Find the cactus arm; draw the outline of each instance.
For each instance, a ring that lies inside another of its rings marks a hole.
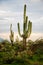
[[[28,23],[28,30],[26,31],[30,32],[30,20]]]
[[[26,16],[26,27],[25,27],[27,31],[27,28],[28,16]]]
[[[32,28],[32,22],[29,21],[28,26],[28,32],[30,32],[31,34]]]
[[[27,29],[28,37],[29,37],[31,33],[32,29],[32,22],[29,21],[28,24],[28,31]]]
[[[30,22],[30,34],[32,31],[32,22]]]
[[[12,23],[10,26],[10,33],[12,30]]]
[[[28,34],[27,33],[27,28],[28,16],[26,16],[26,23],[24,23],[24,35]]]
[[[20,26],[18,22],[17,26],[18,24],[18,32],[21,37],[22,37],[21,33],[20,32]]]
[[[14,42],[14,32],[12,32],[10,36],[10,40]]]

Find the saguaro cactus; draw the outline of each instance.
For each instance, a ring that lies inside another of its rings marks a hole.
[[[23,37],[23,44],[25,48],[26,46],[26,39],[30,36],[32,29],[32,22],[28,21],[28,16],[26,16],[26,5],[24,5],[24,15],[23,26],[23,34],[21,36],[20,30],[20,26],[18,22],[18,32],[21,37]]]
[[[12,30],[12,23],[10,26],[10,40],[12,45],[13,45],[14,39],[14,32]]]

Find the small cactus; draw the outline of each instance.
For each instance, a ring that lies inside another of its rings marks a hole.
[[[14,42],[14,32],[12,30],[12,23],[10,26],[10,39],[12,46]]]
[[[32,22],[28,21],[28,16],[26,16],[26,5],[24,5],[24,16],[23,27],[23,34],[21,36],[20,30],[20,26],[18,22],[18,31],[19,35],[23,38],[23,44],[25,48],[26,46],[26,40],[29,36],[30,38],[30,36],[32,29]]]

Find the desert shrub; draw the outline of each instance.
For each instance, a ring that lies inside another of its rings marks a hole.
[[[33,60],[38,61],[43,61],[43,51],[41,49],[37,49],[34,54],[33,56]]]
[[[5,63],[9,63],[13,62],[14,58],[14,51],[9,51],[11,52],[3,52],[2,62]]]
[[[0,58],[2,58],[2,52],[0,52]]]
[[[14,61],[14,58],[4,58],[3,61],[3,63],[10,64]]]

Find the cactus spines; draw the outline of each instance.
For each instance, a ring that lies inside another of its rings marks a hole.
[[[12,45],[13,45],[14,39],[14,32],[12,30],[12,23],[10,26],[10,40]]]
[[[20,26],[18,22],[18,32],[21,37],[23,37],[23,43],[25,48],[26,46],[26,39],[30,36],[32,29],[32,22],[28,21],[28,16],[26,16],[26,5],[24,5],[24,15],[23,26],[23,34],[21,36],[20,30]]]

